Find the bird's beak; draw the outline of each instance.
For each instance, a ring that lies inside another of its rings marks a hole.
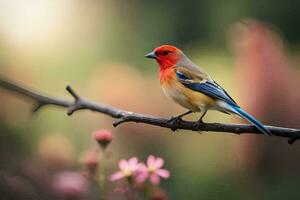
[[[154,59],[157,58],[155,52],[153,51],[145,55],[145,57]]]

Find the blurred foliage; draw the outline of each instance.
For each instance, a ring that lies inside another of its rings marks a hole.
[[[253,18],[271,23],[280,29],[292,44],[294,42],[299,43],[300,39],[299,35],[300,31],[300,27],[295,27],[295,19],[299,19],[300,15],[297,9],[300,6],[298,1],[294,0],[283,1],[277,0],[264,0],[257,2],[246,0],[234,0],[224,1],[214,0],[210,1],[208,0],[180,1],[175,3],[171,0],[163,1],[153,0],[155,1],[144,1],[145,5],[140,7],[146,11],[143,19],[147,21],[154,15],[155,20],[150,29],[162,28],[155,22],[163,21],[168,26],[163,26],[161,37],[164,41],[168,40],[172,43],[185,46],[197,42],[207,43],[217,45],[225,41],[224,35],[229,25],[242,18]],[[165,32],[169,33],[166,36]]]

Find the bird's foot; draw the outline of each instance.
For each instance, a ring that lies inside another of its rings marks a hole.
[[[201,120],[199,120],[194,124],[193,131],[201,132],[199,130],[204,124],[205,123]]]
[[[178,123],[182,121],[181,117],[177,117],[179,116],[175,117],[171,117],[168,121],[169,125],[170,123],[170,128],[172,131],[176,131],[177,129]]]

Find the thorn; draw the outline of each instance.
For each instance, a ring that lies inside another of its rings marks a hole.
[[[68,116],[69,114],[69,116],[73,114],[75,110],[73,109],[69,109],[67,113]]]
[[[38,111],[44,106],[46,105],[44,103],[40,103],[38,102],[34,107],[33,105],[32,113],[34,114]]]
[[[291,137],[288,141],[288,142],[290,145],[294,143],[296,140],[300,139],[300,137],[299,137],[293,136],[295,137]]]
[[[121,119],[118,119],[113,122],[113,126],[116,127],[122,123],[126,121],[127,120],[123,118],[119,118]]]
[[[80,99],[78,95],[76,93],[69,84],[68,86],[67,84],[66,89],[74,98],[76,100]]]

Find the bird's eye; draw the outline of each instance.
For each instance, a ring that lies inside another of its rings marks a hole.
[[[171,52],[169,51],[163,51],[162,53],[163,55],[167,55]]]

